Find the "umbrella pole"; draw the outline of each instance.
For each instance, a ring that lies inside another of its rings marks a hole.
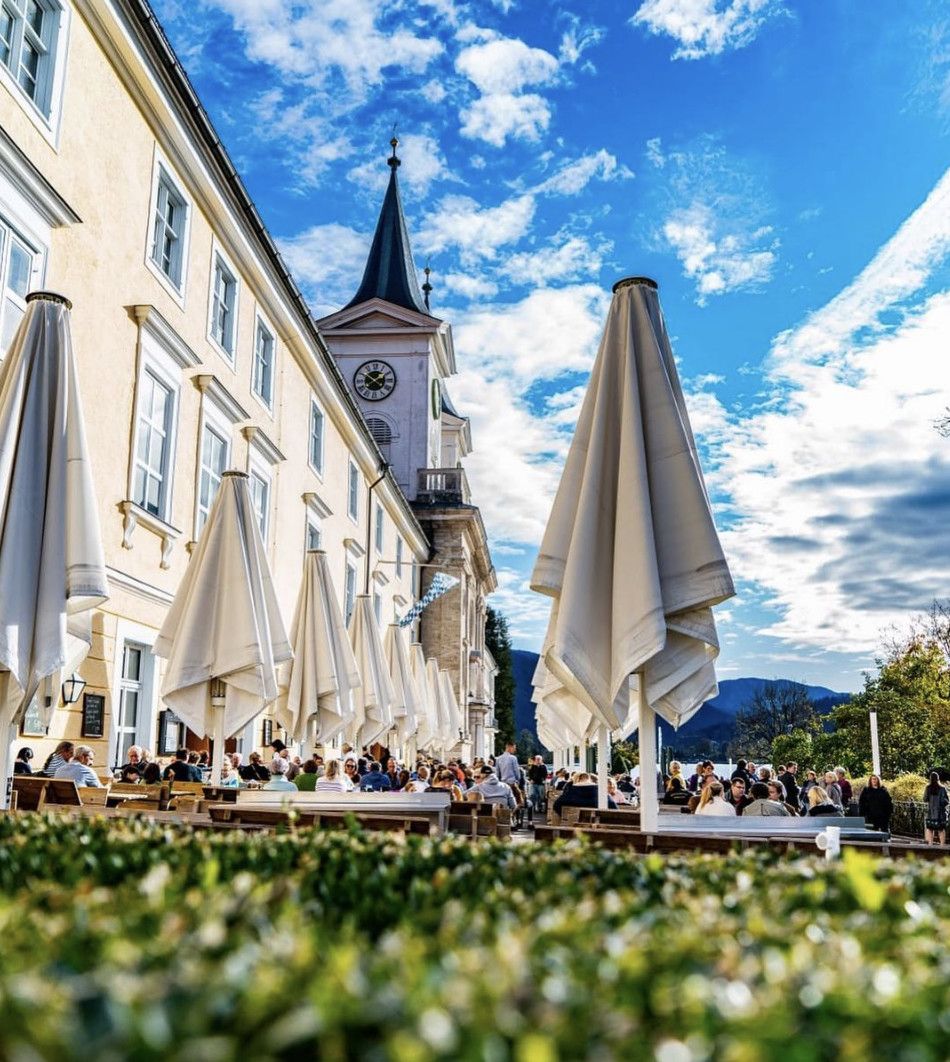
[[[211,704],[213,749],[212,756],[212,768],[210,781],[212,785],[220,785],[224,754],[225,737],[224,728],[225,702],[225,683],[219,679],[212,679],[211,684]]]
[[[11,762],[13,755],[13,745],[16,739],[13,727],[14,705],[10,703],[5,695],[0,706],[0,808],[7,809],[10,804],[10,794],[12,774]],[[0,682],[0,690],[4,695],[7,691],[6,675]]]
[[[604,810],[608,808],[608,795],[607,788],[610,766],[611,740],[610,729],[606,726],[600,726],[598,730],[597,745],[597,771],[598,793],[598,808]]]
[[[656,832],[658,824],[658,800],[656,780],[656,736],[657,730],[656,715],[648,703],[645,688],[645,677],[641,672],[638,676],[638,731],[640,774],[640,811],[641,831],[646,832]]]

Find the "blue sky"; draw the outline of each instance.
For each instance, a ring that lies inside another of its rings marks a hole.
[[[656,277],[704,461],[707,482],[740,594],[719,613],[722,676],[785,676],[842,689],[857,689],[888,626],[902,627],[950,588],[950,443],[933,428],[948,403],[950,318],[950,17],[942,3],[889,4],[842,0],[631,0],[627,3],[417,0],[157,0],[156,11],[317,317],[343,305],[356,289],[387,176],[388,138],[398,128],[403,195],[417,264],[432,260],[434,312],[452,321],[461,373],[448,383],[455,404],[471,417],[476,452],[465,462],[491,537],[502,588],[497,598],[521,647],[538,648],[548,604],[528,592],[527,581],[600,332],[612,281],[635,272]]]

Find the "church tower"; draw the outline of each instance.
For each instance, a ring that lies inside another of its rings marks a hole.
[[[417,594],[423,595],[436,572],[442,571],[460,580],[458,586],[426,607],[420,619],[420,637],[425,655],[449,673],[464,721],[458,744],[447,752],[469,759],[493,753],[494,664],[485,645],[486,597],[498,587],[481,514],[472,499],[462,460],[472,449],[469,421],[453,405],[445,381],[457,371],[450,324],[431,314],[429,272],[421,289],[413,261],[399,190],[397,140],[393,137],[389,180],[363,276],[355,296],[344,308],[316,322],[397,481],[430,542],[430,563],[420,569]],[[378,558],[373,578],[385,578],[386,558]]]
[[[442,468],[442,426],[444,381],[457,370],[450,326],[430,313],[427,292],[423,295],[413,263],[397,177],[400,160],[396,154],[397,141],[393,137],[389,181],[361,283],[352,300],[344,308],[317,323],[397,481],[408,499],[413,502],[427,483],[423,470]]]

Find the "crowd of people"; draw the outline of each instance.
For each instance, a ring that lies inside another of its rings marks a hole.
[[[306,759],[293,753],[281,740],[273,740],[269,758],[253,750],[245,761],[241,753],[225,754],[219,785],[283,791],[420,793],[432,789],[450,791],[454,800],[481,800],[501,804],[516,813],[516,824],[531,823],[535,814],[547,809],[549,789],[553,791],[553,809],[560,815],[565,807],[596,808],[598,803],[597,777],[585,771],[569,772],[562,767],[552,777],[540,754],[522,767],[512,743],[497,757],[466,762],[419,754],[411,764],[401,762],[380,745],[358,751],[346,743],[331,755],[313,754]],[[718,774],[712,760],[701,761],[687,777],[679,761],[671,761],[667,773],[657,775],[658,798],[665,804],[682,806],[698,816],[862,816],[873,829],[889,832],[894,800],[879,776],[873,773],[856,798],[847,770],[839,766],[820,772],[808,768],[800,775],[797,762],[761,767],[750,760],[740,759],[728,775]],[[164,764],[135,744],[128,749],[126,762],[105,775],[125,783],[155,784],[165,781],[208,783],[212,767],[208,751],[180,749]],[[94,767],[94,752],[90,746],[61,740],[38,773],[48,777],[71,779],[82,787],[108,784]],[[921,797],[926,807],[926,843],[946,844],[950,794],[935,771]],[[608,807],[638,806],[640,780],[621,770],[608,778]],[[13,768],[17,774],[34,774],[32,749],[20,748]]]

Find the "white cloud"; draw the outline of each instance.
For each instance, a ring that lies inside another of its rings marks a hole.
[[[720,217],[712,207],[700,202],[694,202],[689,207],[672,212],[663,224],[662,235],[681,262],[685,275],[695,280],[700,304],[709,296],[757,286],[769,280],[776,260],[775,248],[777,244],[770,227],[765,226],[746,232],[723,232]]]
[[[665,150],[659,137],[647,142],[647,156],[656,174],[649,191],[650,215],[654,220],[653,243],[672,252],[681,263],[684,274],[696,282],[697,300],[702,306],[711,296],[738,290],[756,289],[771,279],[780,243],[768,221],[771,210],[765,186],[752,167],[742,159],[731,156],[714,137],[705,136],[684,147]]]
[[[536,141],[549,126],[551,115],[550,105],[542,96],[532,93],[524,94],[496,93],[479,97],[461,112],[461,135],[473,139],[479,139],[496,147],[503,147],[508,138]]]
[[[504,266],[504,271],[514,283],[521,284],[543,285],[555,281],[572,280],[584,275],[592,276],[598,273],[606,255],[611,251],[613,245],[606,241],[594,243],[581,236],[556,237],[551,243],[535,251],[517,253],[510,256]]]
[[[419,232],[416,242],[423,251],[433,254],[457,247],[462,264],[485,259],[493,259],[501,247],[517,242],[526,233],[535,213],[535,200],[529,195],[516,196],[495,207],[481,207],[475,200],[465,196],[453,195],[442,198],[432,213],[427,216]]]
[[[332,223],[312,227],[293,237],[277,240],[279,248],[286,263],[302,290],[308,295],[315,315],[319,317],[339,309],[355,294],[366,263],[371,237],[340,224]]]
[[[274,66],[283,76],[305,80],[314,89],[329,90],[337,79],[345,87],[346,93],[332,93],[327,101],[347,109],[365,100],[371,88],[382,83],[384,68],[398,66],[410,73],[422,73],[443,50],[443,45],[433,36],[419,36],[403,26],[389,33],[379,25],[390,10],[396,10],[399,4],[378,0],[305,0],[292,4],[281,3],[276,0],[206,0],[210,4],[230,14],[237,29],[245,38],[248,58]]]
[[[447,163],[436,140],[427,134],[398,134],[399,143],[397,151],[402,163],[399,172],[399,181],[417,198],[424,197],[435,180],[450,176]],[[388,183],[390,170],[381,153],[351,169],[347,174],[348,179],[368,190],[380,193]]]
[[[655,35],[665,34],[678,42],[673,58],[696,59],[744,47],[752,42],[760,29],[767,21],[786,12],[782,0],[729,0],[724,4],[717,0],[645,0],[632,18],[633,23],[642,26]]]
[[[420,91],[420,95],[430,103],[434,105],[441,103],[445,98],[448,93],[441,82],[435,80],[431,80],[424,85]]]
[[[603,149],[596,151],[565,163],[553,174],[535,187],[534,192],[541,194],[574,195],[580,192],[595,178],[605,181],[633,178],[634,174],[626,166],[619,164],[615,156]]]
[[[714,495],[735,514],[723,538],[736,576],[764,592],[763,604],[778,611],[779,618],[761,632],[782,640],[790,648],[834,646],[837,651],[873,651],[885,625],[903,622],[945,593],[950,579],[950,558],[938,530],[950,523],[950,447],[931,427],[946,400],[946,337],[950,332],[950,292],[943,290],[920,299],[920,292],[950,260],[950,224],[947,206],[950,172],[847,289],[797,327],[775,337],[767,369],[774,391],[750,417],[728,414],[711,399],[701,410],[709,422],[712,444],[709,480]],[[897,310],[897,320],[882,324],[882,313]]]
[[[457,295],[466,300],[491,297],[497,293],[498,288],[496,284],[484,277],[470,274],[456,273],[450,273],[442,277],[440,282],[436,276],[437,288],[444,287],[450,296]]]

